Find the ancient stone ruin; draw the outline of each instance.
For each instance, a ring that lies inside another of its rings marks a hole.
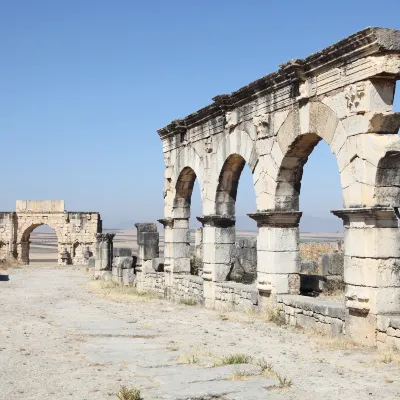
[[[124,264],[114,258],[112,271],[104,275],[126,284],[134,283],[139,290],[152,290],[167,298],[197,302],[213,308],[254,309],[277,313],[292,325],[309,326],[335,334],[344,334],[360,343],[383,346],[400,345],[400,232],[399,228],[400,182],[400,114],[392,110],[396,82],[400,77],[400,31],[377,28],[368,28],[304,59],[292,60],[280,66],[279,70],[232,93],[215,96],[212,104],[182,119],[178,119],[158,131],[163,147],[165,166],[164,195],[164,218],[160,220],[165,230],[164,259],[160,259],[156,224],[137,224],[139,252],[136,267],[133,261]],[[327,143],[336,158],[342,184],[343,208],[331,212],[343,220],[345,230],[341,272],[340,260],[328,259],[324,263],[327,275],[344,274],[345,300],[341,303],[301,296],[301,265],[299,251],[299,200],[303,168],[314,148],[322,139]],[[257,222],[258,228],[255,283],[229,282],[235,263],[235,205],[238,183],[245,163],[252,170],[256,201],[251,218]],[[190,240],[189,220],[192,191],[196,178],[200,186],[203,215],[197,217],[204,227],[196,241],[194,261]]]
[[[287,301],[287,296],[298,294],[300,289],[299,224],[299,199],[303,166],[316,144],[322,139],[329,145],[337,160],[343,191],[343,209],[332,212],[343,220],[345,231],[344,247],[345,307],[327,319],[344,321],[346,335],[368,344],[374,344],[384,336],[376,334],[385,330],[391,315],[400,313],[400,237],[398,207],[400,203],[400,139],[397,134],[400,123],[400,114],[392,111],[396,80],[400,78],[400,31],[375,28],[368,28],[304,59],[290,61],[280,66],[279,70],[246,86],[231,94],[215,96],[212,104],[182,119],[176,120],[158,131],[163,144],[165,167],[164,211],[165,241],[165,284],[167,293],[173,291],[177,281],[190,274],[189,237],[190,202],[194,181],[198,179],[202,200],[203,215],[198,217],[203,226],[203,293],[205,305],[214,308],[225,291],[233,304],[235,298],[250,297],[260,307],[281,303],[296,310],[293,300]],[[235,242],[235,199],[241,172],[246,162],[252,170],[256,196],[255,213],[248,215],[257,221],[259,229],[257,243],[257,295],[248,296],[254,289],[224,289],[231,269]],[[289,321],[295,321],[295,315],[291,315]]]
[[[0,261],[9,258],[18,260],[21,264],[29,264],[30,235],[35,228],[42,225],[46,225],[55,230],[58,242],[58,264],[85,264],[87,260],[96,250],[96,234],[103,230],[99,212],[69,212],[64,210],[64,200],[16,200],[16,212],[0,212]]]

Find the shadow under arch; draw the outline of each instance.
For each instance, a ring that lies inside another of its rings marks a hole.
[[[194,186],[197,176],[194,170],[190,167],[184,167],[181,171],[177,179],[175,187],[175,196],[173,204],[173,212],[174,218],[190,218],[190,212],[192,196]]]

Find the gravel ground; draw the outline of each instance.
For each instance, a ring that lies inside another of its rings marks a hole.
[[[8,400],[17,399],[71,399],[82,400],[117,399],[116,393],[122,385],[140,388],[143,399],[238,399],[325,399],[400,399],[400,365],[372,350],[327,348],[340,346],[336,342],[308,334],[297,329],[276,326],[250,314],[221,313],[199,307],[172,303],[162,300],[120,295],[111,290],[98,292],[99,283],[91,282],[83,269],[34,266],[6,271],[10,280],[0,279],[0,399]],[[241,365],[219,365],[222,356],[238,353],[248,355],[253,360]],[[263,358],[264,372],[256,362]]]

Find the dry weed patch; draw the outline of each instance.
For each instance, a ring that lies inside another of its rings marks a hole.
[[[161,297],[158,293],[150,291],[138,291],[135,287],[129,286],[123,286],[113,282],[109,281],[95,280],[89,281],[89,288],[93,291],[97,293],[113,300],[120,301],[149,301],[157,299],[161,299]]]
[[[144,400],[141,396],[140,390],[136,388],[127,388],[126,386],[122,386],[118,393],[116,393],[117,398],[120,400]]]

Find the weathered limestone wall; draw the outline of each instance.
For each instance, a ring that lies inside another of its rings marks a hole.
[[[294,326],[298,326],[309,329],[315,330],[328,335],[338,336],[344,333],[345,308],[344,304],[302,296],[292,295],[283,295],[278,297],[278,310],[284,317],[287,324]]]
[[[256,310],[258,305],[258,291],[255,284],[253,285],[246,285],[234,282],[219,282],[215,284],[214,303],[214,308],[221,310]]]
[[[0,260],[4,260],[8,257],[12,257],[13,253],[14,241],[13,242],[14,234],[14,223],[15,213],[11,212],[0,212]]]
[[[377,319],[377,330],[378,328],[377,337],[377,344],[378,348],[395,348],[400,349],[400,316],[381,315]]]

